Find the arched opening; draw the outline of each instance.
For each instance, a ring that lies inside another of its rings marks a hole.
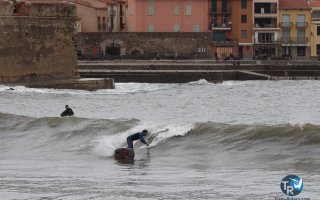
[[[144,52],[142,51],[144,50],[138,47],[133,47],[135,48],[131,48],[128,53],[129,53],[130,56],[138,58],[139,57],[143,56]]]
[[[142,54],[139,50],[135,50],[131,52],[131,56],[136,57],[140,57]]]
[[[121,48],[121,46],[115,43],[112,43],[105,46],[105,54],[108,56],[120,56]]]

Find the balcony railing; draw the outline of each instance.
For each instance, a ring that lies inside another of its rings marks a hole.
[[[281,28],[284,29],[291,29],[293,27],[293,23],[291,22],[281,22],[280,25]]]
[[[307,37],[294,37],[286,38],[288,37],[285,37],[281,38],[281,43],[284,44],[288,44],[286,45],[293,44],[306,44],[310,41],[309,40]]]
[[[277,28],[278,27],[277,24],[255,24],[254,23],[253,28]]]
[[[296,22],[296,27],[300,29],[305,29],[308,25],[308,23],[306,22]]]
[[[278,39],[255,39],[255,44],[278,44]]]
[[[213,37],[212,43],[218,46],[220,45],[224,46],[222,45],[227,46],[225,45],[229,46],[229,45],[231,46],[238,43],[238,39],[236,38],[227,38],[224,40],[215,40]]]
[[[217,29],[225,29],[230,30],[232,26],[233,25],[229,22],[227,23],[213,23],[209,24],[209,26],[212,30]]]

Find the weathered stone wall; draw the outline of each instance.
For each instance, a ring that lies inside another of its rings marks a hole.
[[[101,55],[108,57],[108,52],[106,49],[114,47],[115,48],[121,48],[117,56],[127,57],[131,57],[138,56],[136,57],[146,58],[158,56],[161,58],[169,57],[202,58],[212,58],[213,55],[211,51],[211,33],[198,32],[194,33],[179,32],[175,33],[160,33],[126,32],[128,33],[120,32],[115,33],[78,33],[78,50],[81,51],[84,57],[90,58],[95,57],[94,52],[98,45],[98,47]]]
[[[13,3],[8,1],[2,1],[0,0],[0,16],[4,16],[9,15],[12,13],[13,13]]]
[[[28,4],[22,14],[18,13],[11,13],[11,15],[7,15],[6,10],[10,9],[8,8],[1,10],[0,17],[0,82],[6,82],[17,81],[21,79],[25,79],[29,77],[74,77],[76,73],[75,21],[76,17],[76,6],[69,4]],[[10,5],[10,4],[4,3],[0,5]]]

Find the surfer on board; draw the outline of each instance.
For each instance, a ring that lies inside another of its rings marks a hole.
[[[67,105],[65,105],[65,111],[62,112],[60,116],[63,117],[67,116],[71,116],[75,114],[74,113],[72,109]]]
[[[147,130],[143,130],[142,132],[139,132],[131,135],[127,137],[127,141],[128,147],[129,148],[133,149],[133,142],[134,140],[138,140],[139,139],[140,141],[148,146],[150,145],[145,141],[144,136],[147,136],[149,134]]]

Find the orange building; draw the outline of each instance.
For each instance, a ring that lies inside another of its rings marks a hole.
[[[128,0],[128,31],[133,32],[209,32],[208,21],[208,16],[209,4],[208,0]]]
[[[231,54],[238,57],[251,59],[253,52],[252,25],[253,21],[252,12],[252,0],[211,0],[211,8],[209,13],[210,19],[210,27],[213,33],[213,52],[217,53],[218,57],[223,59]]]

